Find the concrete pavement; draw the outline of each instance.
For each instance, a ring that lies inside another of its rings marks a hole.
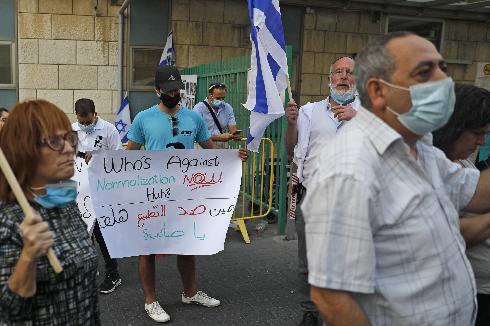
[[[299,290],[301,286],[301,277],[297,272],[297,241],[286,241],[276,234],[277,224],[270,225],[263,233],[257,234],[253,231],[256,221],[247,222],[252,244],[247,245],[243,242],[240,233],[229,229],[224,251],[212,256],[197,256],[197,275],[198,289],[222,301],[218,308],[209,308],[182,304],[180,300],[181,282],[177,269],[175,256],[157,258],[157,283],[156,292],[159,302],[171,317],[169,325],[272,325],[289,326],[298,325],[302,316],[299,303],[305,294]],[[149,318],[144,310],[144,296],[139,282],[137,258],[133,257],[119,260],[119,271],[123,280],[121,285],[112,294],[100,295],[101,318],[103,325],[158,325]],[[103,262],[101,258],[99,282],[103,279]]]

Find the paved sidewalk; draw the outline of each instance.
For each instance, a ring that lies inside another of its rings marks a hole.
[[[298,303],[304,295],[299,292],[301,278],[297,272],[297,241],[285,241],[282,236],[276,236],[277,224],[270,225],[262,234],[255,234],[253,226],[256,221],[250,221],[248,227],[252,244],[247,245],[243,242],[240,233],[229,229],[225,246],[225,250],[213,256],[205,256],[197,257],[198,287],[209,295],[221,300],[221,306],[214,309],[180,303],[181,283],[177,269],[175,256],[157,258],[157,297],[161,305],[172,316],[169,325],[270,325],[290,326],[298,325],[302,316]],[[144,296],[139,282],[137,258],[119,259],[119,269],[123,282],[114,293],[100,296],[100,302],[102,325],[158,325],[149,318],[144,310]],[[103,263],[101,259],[99,281],[103,278]]]

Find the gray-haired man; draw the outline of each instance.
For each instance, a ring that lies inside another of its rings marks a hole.
[[[319,102],[308,103],[299,109],[295,103],[290,103],[286,109],[286,116],[288,121],[285,141],[289,158],[293,157],[293,166],[297,166],[297,171],[291,170],[298,178],[299,183],[293,187],[299,206],[305,193],[313,171],[312,163],[322,148],[322,143],[327,140],[332,139],[345,122],[353,118],[360,103],[355,95],[356,91],[353,73],[355,63],[351,57],[346,56],[335,59],[331,64],[329,76],[330,96]],[[307,275],[306,242],[303,215],[300,209],[296,209],[296,229],[298,237],[298,262],[300,274]],[[307,300],[301,304],[307,319],[311,312],[316,310],[311,302]],[[303,291],[307,297],[310,291]]]

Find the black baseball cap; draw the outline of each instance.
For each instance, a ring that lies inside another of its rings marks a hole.
[[[184,83],[182,82],[180,73],[175,66],[170,66],[166,65],[157,67],[155,77],[155,86],[164,92],[165,92],[177,89],[184,89],[185,87]]]

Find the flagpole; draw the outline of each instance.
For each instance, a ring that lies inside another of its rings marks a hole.
[[[289,102],[294,101],[292,96],[292,92],[291,88],[290,79],[288,75],[287,81],[288,85],[287,86],[289,87],[287,87],[289,99]]]

